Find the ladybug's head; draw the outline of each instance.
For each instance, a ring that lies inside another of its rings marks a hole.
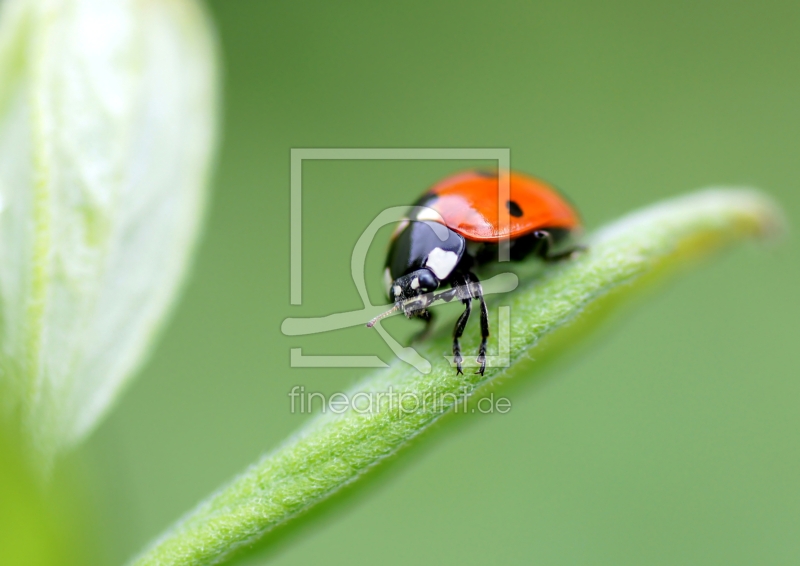
[[[429,306],[433,300],[433,292],[439,288],[440,281],[429,269],[423,268],[393,280],[389,292],[389,299],[401,308],[407,317],[411,318]]]
[[[426,309],[433,301],[433,292],[437,290],[441,281],[427,268],[423,268],[394,279],[388,287],[388,297],[395,305],[388,311],[375,318],[366,325],[371,328],[379,320],[401,309],[407,318],[411,318],[423,315]]]

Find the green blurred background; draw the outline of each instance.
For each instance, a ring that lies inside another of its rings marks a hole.
[[[329,392],[344,389],[366,370],[289,368],[289,348],[302,347],[305,354],[389,354],[377,334],[360,327],[314,337],[284,337],[279,326],[287,316],[317,316],[361,307],[348,271],[352,246],[375,213],[390,205],[408,204],[429,184],[474,162],[311,162],[303,169],[304,304],[289,306],[289,154],[296,147],[509,147],[514,168],[549,179],[577,203],[590,229],[647,203],[711,184],[753,185],[775,195],[796,225],[800,211],[800,3],[791,1],[731,2],[407,2],[403,3],[216,1],[207,3],[220,35],[225,73],[223,136],[207,226],[190,281],[152,358],[105,422],[62,466],[61,476],[81,476],[95,508],[93,531],[105,562],[120,564],[203,498],[301,425],[308,416],[290,413],[287,393],[293,385]],[[289,543],[249,558],[247,564],[276,563],[389,564],[755,564],[800,564],[800,390],[798,350],[798,245],[792,238],[777,248],[740,247],[670,282],[600,331],[604,335],[574,357],[509,390],[513,407],[510,414],[454,418],[421,450],[412,451],[359,496],[294,533]],[[369,259],[368,280],[375,303],[380,297],[380,266],[387,236],[384,232]],[[415,324],[393,319],[387,327],[401,339],[416,330]]]

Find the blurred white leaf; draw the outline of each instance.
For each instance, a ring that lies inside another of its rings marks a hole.
[[[214,141],[217,104],[215,39],[206,16],[194,0],[6,0],[0,13],[0,380],[3,412],[18,420],[45,461],[87,435],[140,364],[180,287],[202,220]]]

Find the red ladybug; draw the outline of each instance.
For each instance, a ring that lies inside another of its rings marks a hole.
[[[481,312],[481,342],[477,359],[480,367],[476,373],[483,375],[486,364],[485,354],[489,330],[488,312],[479,281],[473,272],[475,268],[498,259],[499,242],[504,236],[510,239],[509,255],[511,260],[520,260],[532,254],[549,262],[571,257],[578,247],[551,254],[552,248],[581,226],[576,212],[557,191],[543,181],[513,172],[509,173],[510,198],[505,202],[509,223],[501,227],[498,213],[499,197],[497,172],[470,171],[449,177],[434,186],[417,201],[392,236],[385,269],[385,281],[389,299],[395,304],[390,310],[366,324],[370,328],[380,319],[400,309],[409,318],[419,318],[427,322],[423,333],[431,327],[432,314],[427,308],[436,300],[450,301],[457,297],[466,307],[456,323],[453,338],[453,354],[458,374],[462,373],[459,339],[462,335],[471,312],[472,299],[479,299]],[[435,293],[445,285],[450,289]]]

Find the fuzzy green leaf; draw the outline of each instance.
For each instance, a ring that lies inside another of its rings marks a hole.
[[[441,354],[448,351],[451,337],[443,333],[420,348],[421,355],[434,362],[430,374],[422,374],[401,362],[371,375],[350,392],[386,392],[390,387],[398,394],[409,393],[418,399],[431,401],[414,410],[403,409],[383,398],[379,410],[361,413],[352,409],[340,415],[325,414],[313,421],[195,509],[132,563],[136,565],[215,564],[225,561],[238,548],[263,538],[272,530],[358,478],[364,472],[402,447],[452,408],[454,397],[472,393],[503,374],[511,374],[523,366],[527,374],[539,367],[537,362],[522,364],[534,348],[537,358],[548,352],[557,356],[569,351],[570,340],[543,339],[561,335],[560,329],[575,328],[572,322],[590,322],[601,306],[614,306],[655,275],[665,272],[667,267],[700,257],[731,242],[773,234],[782,227],[782,215],[769,199],[752,190],[712,189],[652,206],[601,229],[588,239],[588,251],[565,265],[548,270],[544,276],[500,299],[511,308],[510,368],[489,368],[485,377],[473,374],[457,375]]]

